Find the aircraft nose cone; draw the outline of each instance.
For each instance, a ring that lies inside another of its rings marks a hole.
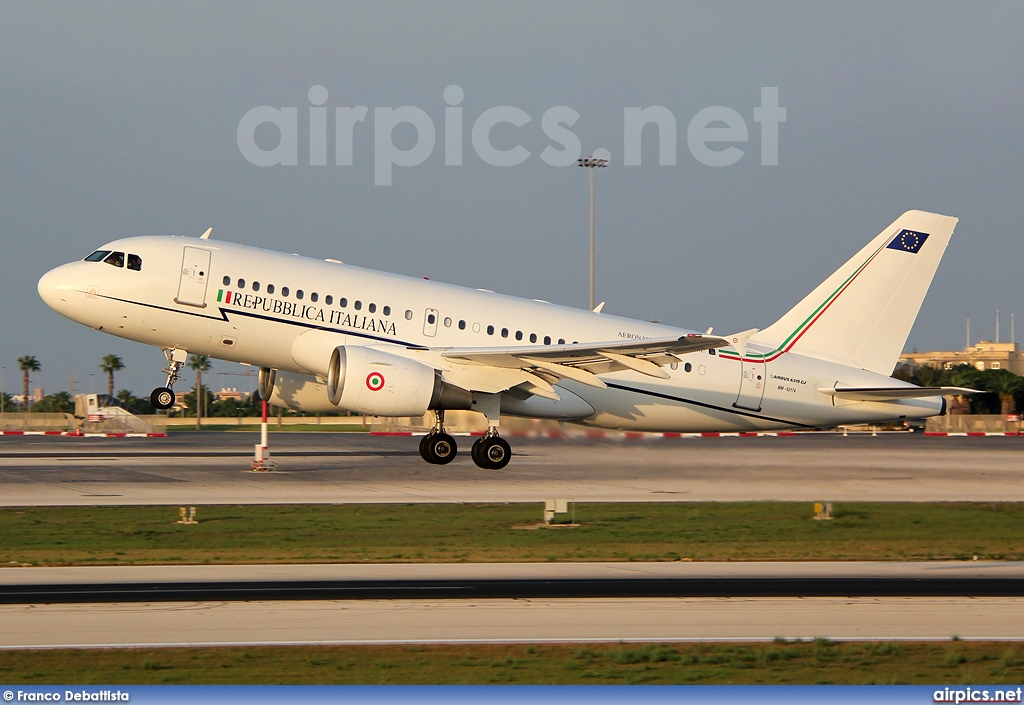
[[[62,315],[67,303],[67,291],[65,285],[66,281],[61,272],[62,266],[45,273],[38,282],[37,289],[40,296],[47,305]]]

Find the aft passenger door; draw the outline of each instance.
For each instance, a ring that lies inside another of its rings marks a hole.
[[[744,356],[741,362],[741,375],[739,392],[734,406],[740,408],[756,411],[760,411],[764,392],[766,376],[766,363],[764,359],[750,358]]]
[[[205,307],[211,257],[211,251],[204,249],[185,246],[184,248],[178,292],[174,299],[176,303],[200,307]]]
[[[740,359],[740,377],[738,394],[733,406],[739,408],[755,411],[760,411],[766,382],[766,361],[762,354],[748,352],[747,340],[754,334],[758,333],[758,329],[752,329],[731,336],[727,336]]]

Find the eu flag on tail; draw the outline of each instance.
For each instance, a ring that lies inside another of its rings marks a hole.
[[[930,234],[904,229],[894,238],[887,248],[915,254],[920,250],[929,235]]]

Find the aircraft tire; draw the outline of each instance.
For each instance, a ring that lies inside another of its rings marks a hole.
[[[506,467],[511,458],[511,449],[508,443],[498,435],[479,439],[474,446],[473,460],[482,469],[497,470]]]
[[[429,453],[433,458],[433,463],[441,465],[449,463],[456,458],[458,449],[454,438],[446,433],[439,433],[428,436]]]
[[[171,408],[174,404],[176,399],[174,391],[167,387],[160,387],[153,390],[151,394],[150,401],[154,408],[164,410]]]
[[[482,458],[480,451],[484,438],[480,436],[473,444],[471,450],[471,458],[477,466],[483,469],[487,469],[485,462]]]
[[[419,444],[419,451],[422,459],[431,464],[437,464],[437,460],[432,452],[432,445],[431,441],[435,433],[429,433],[422,437]]]

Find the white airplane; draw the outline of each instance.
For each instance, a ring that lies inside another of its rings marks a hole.
[[[945,413],[943,394],[970,392],[959,388],[920,388],[890,377],[958,219],[914,210],[902,216],[771,326],[722,337],[603,314],[493,293],[353,267],[336,260],[320,260],[209,240],[210,229],[201,237],[134,237],[112,241],[81,260],[49,270],[38,282],[39,295],[56,312],[95,329],[162,348],[168,363],[165,386],[153,390],[153,405],[166,410],[175,402],[173,387],[190,352],[260,367],[259,394],[273,405],[309,412],[351,411],[374,416],[417,416],[436,411],[434,429],[419,443],[422,457],[438,465],[454,460],[458,445],[444,428],[444,410],[475,410],[485,415],[489,431],[472,446],[472,458],[480,468],[500,469],[510,461],[510,445],[497,433],[501,415],[561,420],[611,429],[688,432],[799,429],[928,417]]]

